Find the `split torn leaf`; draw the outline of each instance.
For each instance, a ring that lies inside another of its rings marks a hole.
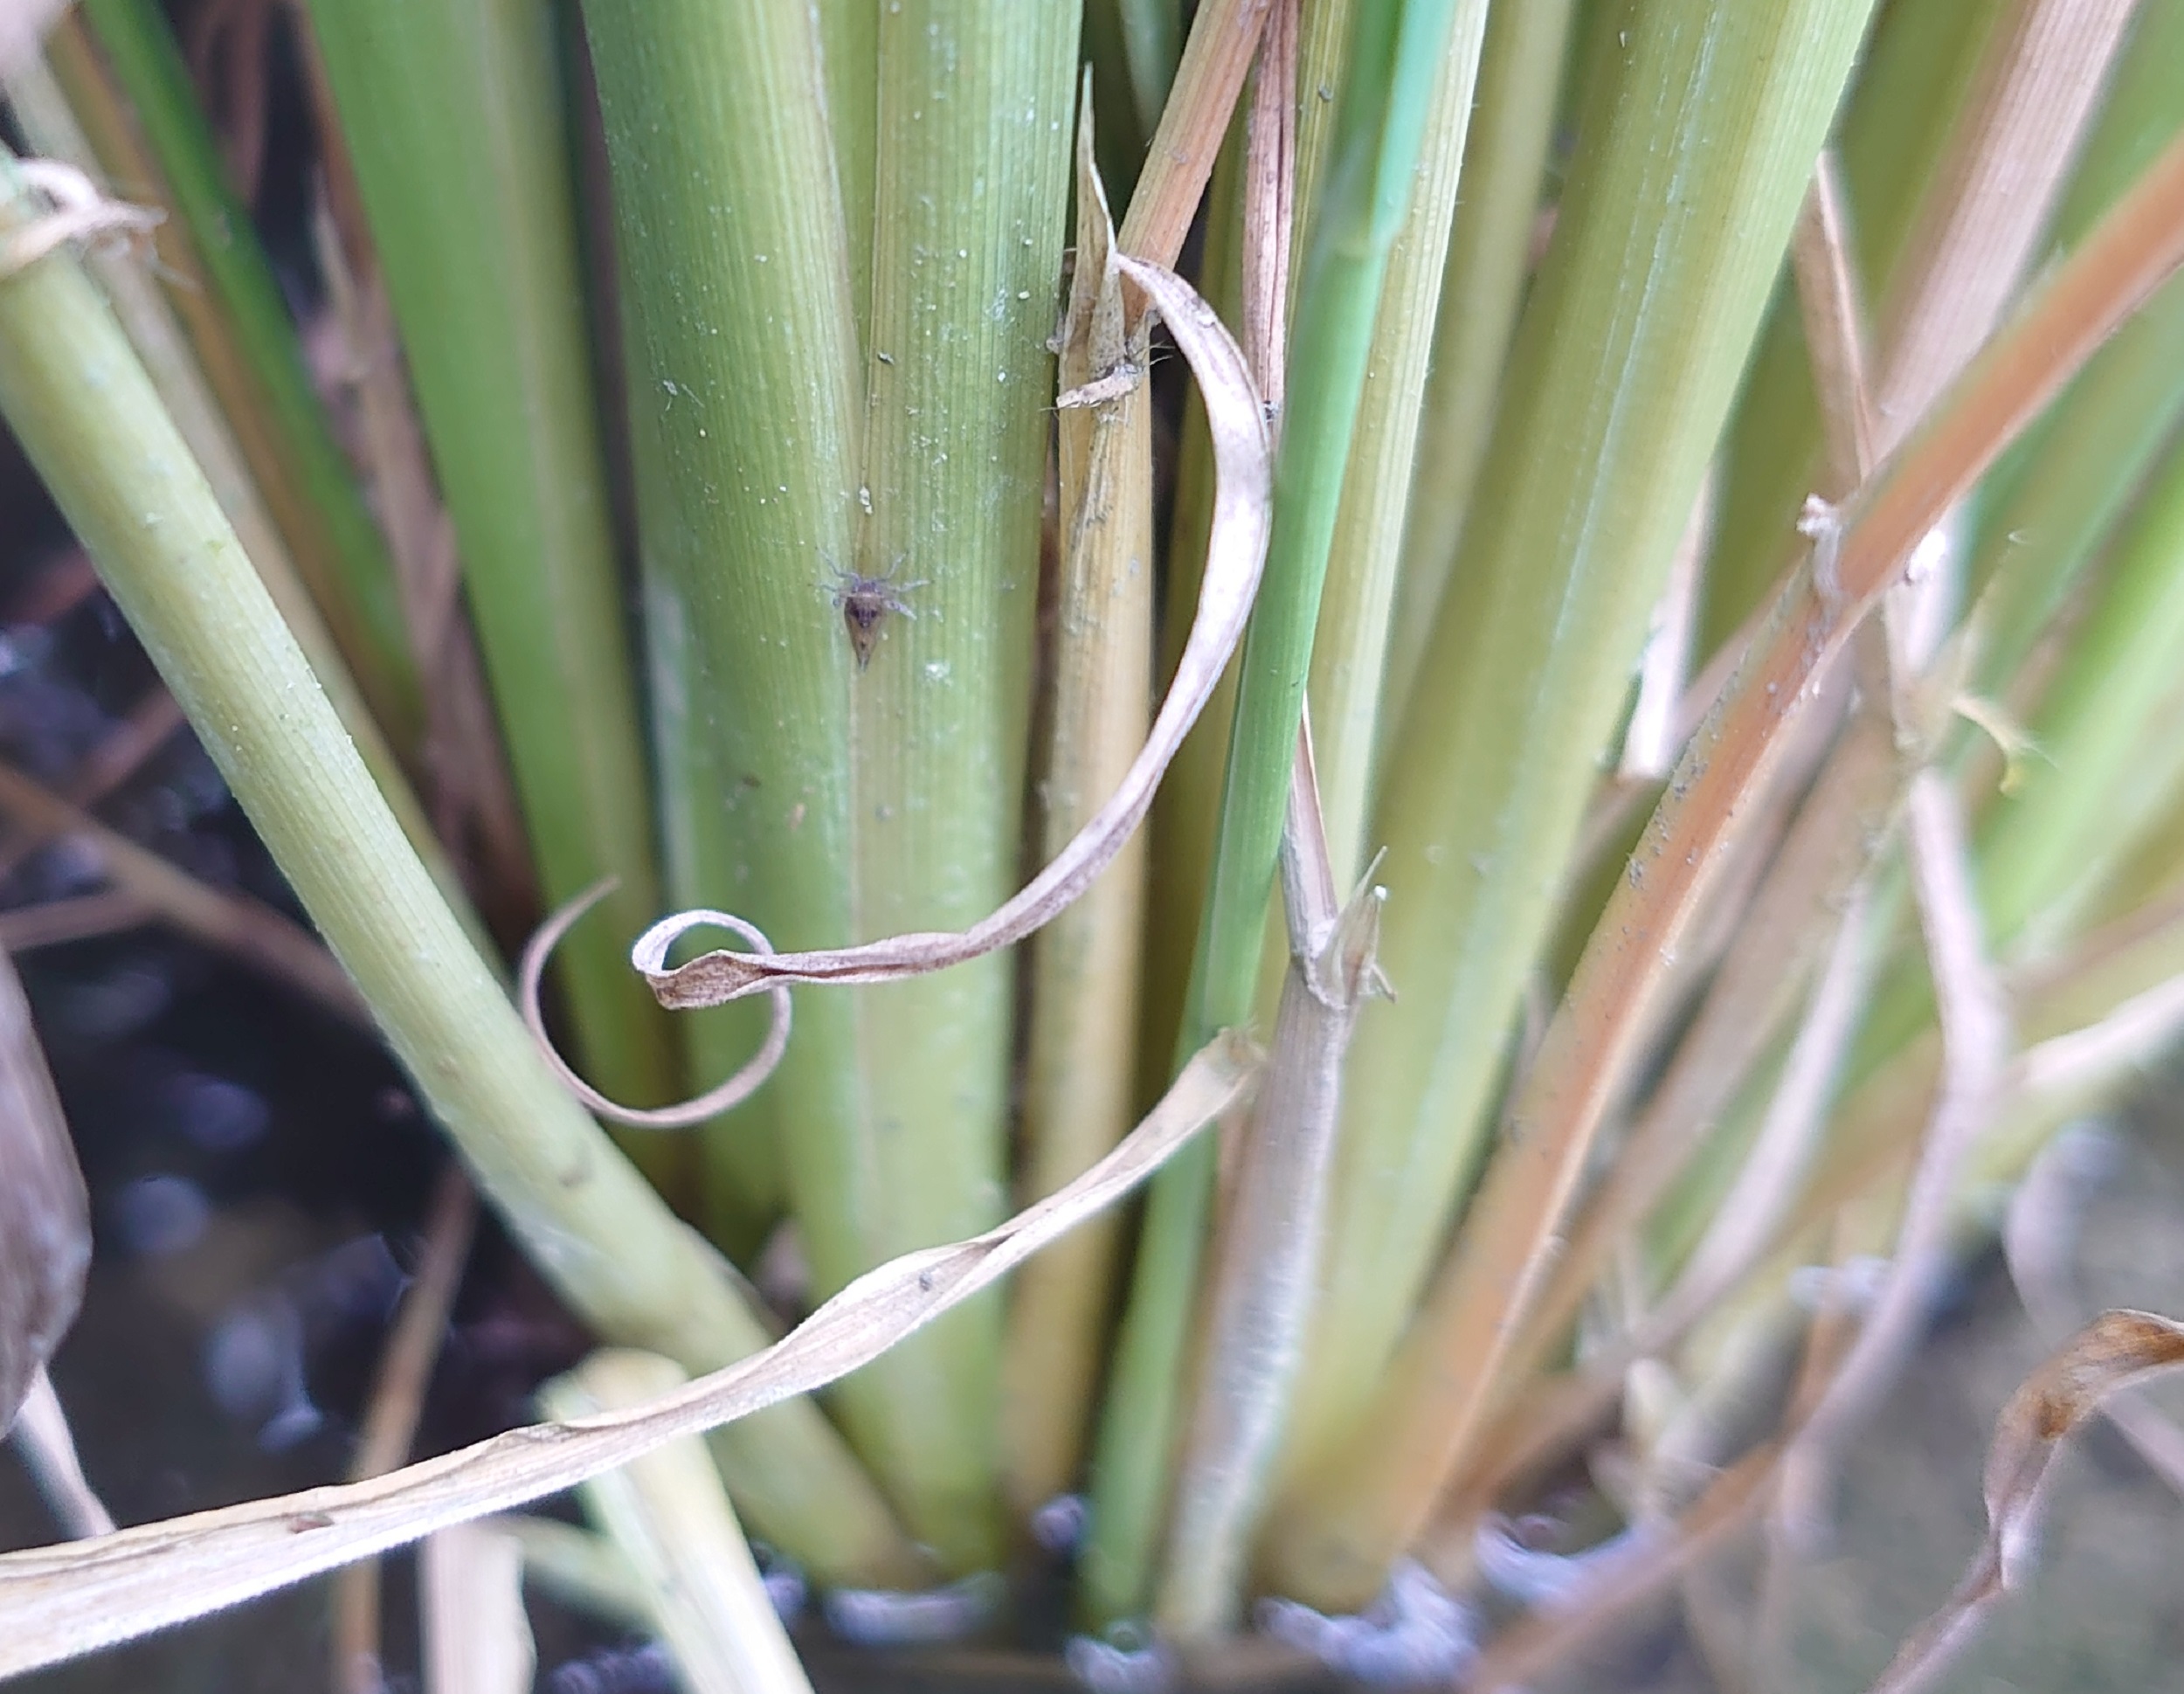
[[[1949,1601],[1904,1643],[1870,1694],[1905,1694],[1928,1683],[1970,1640],[1998,1601],[2018,1586],[2026,1571],[2039,1498],[2061,1442],[2096,1412],[2105,1398],[2155,1373],[2184,1365],[2184,1324],[2146,1312],[2115,1309],[2101,1314],[2046,1360],[2015,1393],[1998,1417],[1984,1476],[1984,1494],[1990,1526],[1987,1539]]]
[[[1172,683],[1143,748],[1112,797],[1031,882],[984,921],[962,932],[914,932],[845,949],[796,953],[711,951],[675,968],[666,964],[670,949],[687,933],[726,921],[715,911],[691,910],[667,916],[637,939],[631,958],[664,1006],[684,1009],[715,1005],[791,983],[873,984],[939,971],[1015,944],[1033,933],[1083,894],[1144,820],[1162,776],[1213,692],[1245,628],[1263,568],[1271,522],[1271,443],[1265,411],[1240,349],[1214,313],[1185,282],[1167,270],[1118,253],[1114,263],[1158,312],[1192,367],[1204,400],[1215,454],[1217,485],[1212,529],[1196,615]]]
[[[127,1529],[107,1536],[0,1556],[0,1677],[59,1663],[208,1614],[466,1522],[509,1510],[615,1469],[678,1437],[701,1433],[824,1386],[874,1359],[1133,1189],[1202,1128],[1243,1101],[1256,1080],[1258,1053],[1244,1036],[1223,1033],[1196,1054],[1155,1109],[1107,1157],[1077,1179],[995,1228],[967,1241],[902,1255],[855,1280],[776,1345],[632,1409],[526,1427],[364,1482],[316,1489]]]

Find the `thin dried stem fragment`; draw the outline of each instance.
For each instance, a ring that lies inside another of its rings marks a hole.
[[[1174,265],[1208,179],[1275,0],[1209,0],[1199,7],[1117,239],[1122,252],[1164,267]]]
[[[153,904],[128,888],[112,888],[0,912],[0,950],[13,955],[42,947],[124,931],[154,921],[158,914]]]
[[[1965,1152],[1993,1116],[2004,1086],[2012,1043],[2010,1015],[2000,983],[1987,956],[1957,800],[1946,779],[1929,770],[1913,779],[1906,805],[1906,842],[1939,1009],[1944,1053],[1943,1083],[1933,1103],[1889,1271],[1849,1354],[1785,1457],[1777,1519],[1787,1534],[1809,1545],[1827,1511],[1826,1496],[1845,1447],[1879,1407],[1912,1349],[1947,1259],[1951,1198]]]
[[[918,976],[958,965],[1021,941],[1078,899],[1120,852],[1148,811],[1160,777],[1213,692],[1243,631],[1263,568],[1271,515],[1271,451],[1265,412],[1239,349],[1208,306],[1182,280],[1158,267],[1118,254],[1116,266],[1158,308],[1194,370],[1206,405],[1220,470],[1213,522],[1197,613],[1174,679],[1144,745],[1113,796],[1031,882],[988,917],[964,932],[907,934],[845,949],[798,953],[711,951],[677,967],[666,964],[670,949],[689,930],[724,922],[720,914],[692,910],[665,918],[637,939],[631,958],[664,1006],[683,1008],[716,1005],[791,983],[875,984]]]
[[[1869,879],[1857,883],[1838,918],[1836,933],[1760,1129],[1733,1186],[1715,1211],[1714,1221],[1646,1327],[1679,1334],[1750,1271],[1794,1200],[1828,1122],[1838,1077],[1863,1013],[1876,947],[1868,931]]]
[[[425,1231],[424,1249],[404,1297],[379,1366],[349,1476],[355,1482],[384,1474],[404,1462],[410,1453],[433,1366],[439,1354],[450,1312],[473,1239],[477,1212],[475,1193],[459,1165],[450,1162],[438,1181]],[[384,1685],[380,1651],[380,1566],[367,1559],[343,1569],[336,1579],[332,1607],[333,1685],[346,1694],[378,1694]]]
[[[85,1476],[66,1416],[44,1367],[36,1374],[10,1434],[47,1504],[67,1537],[80,1539],[112,1533],[115,1522]]]
[[[10,767],[0,765],[0,806],[19,826],[45,840],[76,835],[93,843],[114,883],[144,902],[162,921],[302,991],[315,1003],[353,1022],[370,1024],[367,1013],[346,973],[326,949],[293,921],[250,897],[207,885],[69,804]]]
[[[1839,159],[1832,149],[1822,152],[1793,239],[1794,272],[1826,443],[1828,487],[1844,494],[1858,487],[1879,457],[1868,369],[1870,360],[1864,306],[1851,251],[1846,196]]]
[[[320,114],[319,142],[329,155],[328,180],[313,212],[312,234],[333,317],[348,357],[342,377],[353,393],[361,460],[387,544],[403,623],[418,667],[425,716],[421,750],[436,828],[449,848],[473,869],[473,883],[491,895],[495,917],[536,909],[536,875],[473,631],[462,608],[460,564],[452,519],[441,501],[411,394],[390,305],[362,219],[340,228],[340,182],[355,190],[346,151],[328,107]],[[306,54],[315,68],[318,57],[305,31]]]

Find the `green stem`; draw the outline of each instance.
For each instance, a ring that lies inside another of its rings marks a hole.
[[[1491,1134],[1491,1107],[1525,982],[1550,939],[1557,896],[1670,562],[1748,356],[1809,176],[1866,25],[1865,0],[1805,0],[1766,12],[1721,3],[1626,17],[1627,42],[1580,135],[1552,246],[1524,311],[1464,550],[1381,784],[1390,906],[1382,963],[1400,998],[1361,1021],[1348,1075],[1326,1269],[1289,1450],[1290,1483],[1370,1435],[1359,1426]],[[1286,1568],[1311,1601],[1368,1598],[1383,1575],[1396,1503],[1375,1495],[1347,1514],[1319,1491],[1301,1511],[1343,1521],[1325,1537],[1295,1522],[1301,1552]]]
[[[854,937],[848,897],[847,660],[828,568],[852,558],[856,473],[857,343],[845,229],[824,106],[819,36],[797,8],[692,0],[588,0],[584,10],[612,167],[648,650],[671,896],[679,906],[726,906],[750,918],[784,948],[840,944]],[[856,1170],[845,1127],[856,1110],[851,1003],[844,997],[805,995],[784,1063],[764,1092],[707,1130],[714,1227],[739,1233],[763,1218],[761,1185],[849,1192]],[[764,1023],[755,1004],[694,1015],[688,1037],[698,1068],[718,1076],[748,1054]]]
[[[619,880],[600,916],[579,926],[558,958],[582,1067],[608,1095],[643,1106],[675,1097],[683,1082],[676,1034],[626,968],[627,941],[660,912],[655,847],[615,562],[588,343],[554,13],[549,0],[462,0],[462,3],[388,5],[375,0],[313,0],[310,10],[403,339],[422,419],[460,545],[470,604],[547,900],[558,905],[607,875]]]
[[[1392,635],[1391,621],[1435,320],[1488,8],[1482,0],[1458,0],[1454,35],[1435,86],[1411,208],[1390,256],[1342,487],[1326,583],[1311,653],[1309,694],[1321,806],[1333,879],[1345,895],[1365,868],[1374,756],[1384,698],[1384,677]]]
[[[1178,1051],[1185,1057],[1218,1029],[1249,1022],[1312,641],[1389,252],[1406,214],[1434,93],[1455,9],[1455,0],[1377,0],[1358,5],[1326,193],[1299,293],[1268,570],[1246,640],[1212,876]],[[1092,1535],[1082,1564],[1084,1607],[1102,1623],[1138,1614],[1149,1601],[1153,1559],[1181,1400],[1184,1351],[1214,1169],[1211,1145],[1188,1149],[1157,1179],[1147,1211],[1116,1370],[1095,1450]]]
[[[855,923],[860,936],[963,929],[1001,903],[1018,886],[1045,448],[1054,391],[1051,335],[1071,169],[1078,17],[1073,6],[903,0],[881,12],[877,168],[865,464],[869,507],[851,569],[871,579],[893,576],[909,615],[888,612],[849,688]],[[815,1270],[826,1289],[895,1254],[987,1228],[1002,1214],[1013,1024],[1012,961],[998,954],[935,976],[858,991],[854,1006],[859,1075],[865,1080],[854,1183],[798,1191]],[[842,1415],[914,1527],[957,1569],[987,1567],[1000,1558],[997,1427],[1001,1303],[991,1296],[968,1303],[842,1386]]]
[[[410,840],[475,939],[487,935],[409,780],[322,619],[319,605],[299,575],[173,307],[183,290],[164,291],[135,254],[109,250],[91,254],[87,262],[172,419],[190,449],[255,568]],[[45,155],[89,171],[98,168],[94,149],[53,73],[35,59],[16,68],[6,79],[7,100],[32,146]],[[66,35],[66,25],[51,38],[58,45]]]
[[[56,256],[0,283],[0,407],[302,904],[373,1008],[391,1047],[521,1244],[577,1312],[604,1337],[664,1352],[695,1374],[764,1345],[766,1334],[698,1238],[684,1228],[548,1073],[521,1020],[403,835],[117,326],[78,265]],[[813,1407],[799,1403],[723,1429],[715,1446],[754,1522],[830,1580],[900,1581],[917,1568],[886,1511]],[[33,216],[10,171],[5,221]]]
[[[1382,733],[1392,732],[1412,694],[1440,600],[1454,566],[1479,467],[1487,447],[1510,341],[1530,270],[1559,86],[1567,58],[1574,0],[1528,0],[1528,3],[1494,7],[1489,13],[1462,164],[1462,205],[1450,238],[1418,442],[1401,574],[1390,630],[1383,690]]]
[[[2117,539],[2097,597],[2031,726],[2037,751],[1980,832],[1978,883],[1983,915],[1997,944],[2035,953],[2057,940],[2175,792],[2180,666],[2184,666],[2184,446],[2172,446],[2148,493]]]
[[[276,523],[375,715],[398,748],[413,759],[424,726],[419,681],[384,541],[364,501],[354,469],[335,439],[301,350],[294,322],[249,216],[229,186],[223,160],[165,16],[155,0],[86,0],[81,9],[158,169],[207,287],[173,291]],[[86,76],[77,77],[73,92],[89,97]]]
[[[1979,66],[2018,0],[1971,0],[1960,5],[1887,7],[1876,27],[1845,107],[1839,143],[1865,299],[1886,301],[1908,250],[1923,187],[1932,178],[1972,94]],[[1734,422],[1725,432],[1716,538],[1707,570],[1698,653],[1711,653],[1766,600],[1796,550],[1795,521],[1804,499],[1815,489],[1821,432],[1796,294],[1785,277],[1752,365]]]

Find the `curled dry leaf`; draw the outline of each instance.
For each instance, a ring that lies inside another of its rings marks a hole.
[[[96,1538],[0,1556],[0,1677],[61,1662],[238,1603],[460,1524],[514,1508],[617,1469],[678,1437],[704,1432],[833,1382],[872,1360],[1133,1189],[1209,1122],[1242,1102],[1255,1080],[1258,1054],[1246,1038],[1224,1033],[1191,1060],[1161,1102],[1113,1151],[1078,1179],[992,1230],[964,1241],[906,1254],[858,1278],[774,1345],[635,1408],[521,1428],[384,1476],[138,1526]]]
[[[1212,532],[1196,615],[1171,687],[1142,750],[1112,797],[1029,884],[984,921],[960,933],[910,933],[841,950],[778,954],[755,942],[753,952],[711,951],[677,968],[667,965],[674,944],[695,929],[721,923],[751,935],[743,923],[711,911],[688,911],[667,917],[639,937],[631,955],[662,1005],[679,1009],[715,1005],[794,982],[869,985],[937,971],[1015,944],[1049,922],[1091,885],[1144,819],[1161,777],[1211,695],[1245,627],[1263,568],[1271,517],[1271,447],[1265,412],[1241,352],[1212,310],[1187,284],[1165,269],[1118,254],[1116,265],[1160,314],[1191,365],[1203,397],[1214,446],[1218,480]]]
[[[2019,1387],[1999,1415],[1986,1467],[1984,1491],[1989,1523],[1987,1538],[1951,1598],[1902,1646],[1870,1694],[1905,1694],[1925,1684],[1967,1643],[1995,1602],[2018,1585],[2028,1562],[2034,1518],[2053,1457],[2062,1441],[2096,1412],[2105,1397],[2156,1373],[2184,1364],[2184,1324],[2153,1314],[2118,1309],[2101,1314],[2049,1359]]]
[[[622,1124],[655,1130],[677,1130],[702,1124],[739,1104],[767,1080],[785,1050],[791,1027],[792,1004],[785,985],[771,988],[772,1009],[767,1035],[754,1056],[723,1082],[693,1099],[667,1107],[646,1110],[622,1105],[592,1088],[563,1058],[550,1040],[540,1002],[546,964],[557,943],[589,909],[614,890],[619,879],[607,877],[580,894],[548,918],[526,944],[519,966],[516,1002],[545,1062],[564,1086],[592,1112]],[[729,914],[700,909],[677,915],[690,927],[715,924],[743,937],[761,955],[771,954],[771,944],[756,926]]]
[[[92,1247],[86,1193],[59,1103],[31,1025],[29,1007],[11,964],[0,953],[0,1429],[10,1423],[77,1312]]]

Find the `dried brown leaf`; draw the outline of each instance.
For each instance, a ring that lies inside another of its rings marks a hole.
[[[77,1313],[92,1249],[86,1196],[62,1110],[31,1024],[30,1010],[11,964],[0,953],[0,1429],[10,1422]]]
[[[107,1537],[0,1556],[0,1677],[63,1661],[232,1605],[467,1521],[511,1509],[616,1469],[679,1437],[703,1432],[829,1384],[884,1352],[1133,1189],[1209,1122],[1242,1102],[1254,1081],[1258,1055],[1245,1038],[1225,1033],[1196,1054],[1155,1110],[1105,1158],[1069,1186],[980,1236],[902,1255],[858,1278],[774,1345],[634,1409],[521,1428],[383,1476],[129,1528]]]
[[[1213,312],[1185,281],[1165,269],[1118,254],[1116,266],[1159,312],[1199,383],[1214,447],[1218,477],[1211,536],[1196,614],[1171,688],[1146,741],[1120,786],[1078,834],[1025,888],[987,918],[964,932],[906,934],[846,949],[798,953],[712,951],[676,968],[666,964],[670,949],[691,930],[724,923],[746,936],[753,933],[744,923],[709,910],[673,914],[639,937],[631,957],[662,1005],[676,1009],[710,1006],[794,983],[875,984],[944,969],[1017,943],[1032,934],[1083,894],[1143,821],[1161,777],[1212,694],[1245,626],[1263,567],[1271,515],[1271,446],[1262,402],[1239,348]]]
[[[1986,1468],[1984,1491],[1989,1522],[1988,1537],[1949,1601],[1904,1643],[1870,1694],[1904,1694],[1925,1684],[1966,1644],[1997,1601],[2018,1585],[2027,1568],[2035,1517],[2053,1458],[2062,1441],[2091,1416],[2107,1395],[2184,1363],[2184,1324],[2148,1313],[2118,1309],[2100,1315],[2046,1361],[2020,1386],[1998,1417]]]

